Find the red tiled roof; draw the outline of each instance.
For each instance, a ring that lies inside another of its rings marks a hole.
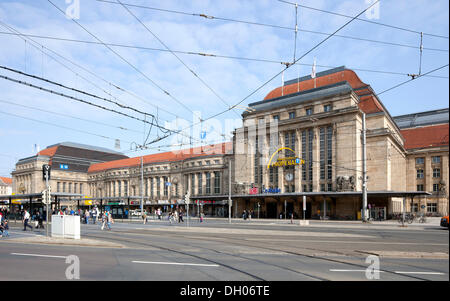
[[[405,139],[405,149],[412,149],[433,147],[442,146],[449,146],[449,124],[443,124],[441,125],[436,125],[414,128],[407,129],[401,130],[401,133]]]
[[[47,156],[52,157],[56,152],[58,148],[58,146],[53,146],[55,147],[48,148],[43,150],[38,153],[38,155]]]
[[[162,162],[173,162],[183,160],[189,158],[205,156],[217,154],[225,154],[230,153],[232,146],[231,142],[205,146],[188,149],[174,151],[155,154],[143,156],[143,164],[155,163]],[[94,164],[89,167],[88,173],[96,172],[106,170],[118,168],[138,166],[141,164],[140,159],[142,157],[135,157],[131,158],[113,161]]]
[[[359,107],[366,113],[382,112],[383,108],[372,92],[368,85],[361,81],[357,75],[353,70],[345,69],[334,73],[318,77],[315,79],[310,79],[302,81],[299,83],[294,83],[283,87],[279,87],[271,91],[263,100],[268,100],[282,96],[282,89],[283,91],[283,95],[287,95],[299,92],[298,88],[300,85],[300,91],[304,91],[329,85],[344,81],[347,81],[353,89],[359,89],[354,92],[361,97]]]
[[[0,177],[0,180],[4,182],[5,184],[10,185],[12,184],[12,178],[2,177]]]

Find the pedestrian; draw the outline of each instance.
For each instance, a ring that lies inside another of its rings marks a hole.
[[[202,223],[204,218],[204,214],[202,211],[200,214],[200,222]]]
[[[107,220],[106,215],[108,213],[104,212],[106,213],[101,214],[102,223],[101,230],[103,230],[105,228]]]
[[[92,217],[93,223],[95,226],[96,222],[96,219],[98,215],[98,209],[96,206],[93,210]]]
[[[178,221],[179,223],[178,212],[176,209],[174,212],[174,222]]]
[[[254,211],[250,210],[248,216],[250,222],[252,217],[253,212]]]
[[[382,214],[381,209],[378,213],[378,217],[379,221],[382,221]]]
[[[246,216],[246,210],[244,210],[242,216],[245,221],[247,217]]]
[[[26,231],[26,228],[29,227],[31,228],[31,231],[33,231],[33,226],[28,224],[30,220],[30,215],[26,209],[24,212],[23,219],[24,227],[23,231]]]
[[[8,237],[9,235],[9,231],[8,233],[9,228],[8,221],[5,219],[1,222],[0,227],[0,237],[4,237],[2,236]]]
[[[37,228],[44,229],[43,220],[43,216],[38,210],[37,214],[36,219],[37,217],[37,221],[38,223]]]
[[[147,220],[147,215],[146,211],[144,211],[142,216],[143,220],[143,224],[146,224]]]
[[[291,212],[290,215],[291,220],[291,224],[293,224],[293,215],[294,217],[293,212]]]
[[[113,219],[111,214],[108,210],[107,214],[108,212],[107,218],[107,222],[108,230],[111,230],[111,224],[114,223],[114,219]]]
[[[88,224],[89,224],[89,220],[90,214],[88,210],[86,208],[85,213],[85,223]]]
[[[179,223],[181,222],[185,222],[183,220],[183,213],[181,209],[180,208],[179,217]]]
[[[159,207],[157,210],[157,215],[159,220],[161,220],[161,210]]]

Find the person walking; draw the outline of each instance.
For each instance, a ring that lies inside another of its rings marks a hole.
[[[111,224],[115,222],[114,221],[110,212],[108,210],[107,214],[108,212],[107,217],[107,222],[108,230],[111,230]]]
[[[97,206],[96,208],[95,206],[92,213],[92,217],[93,223],[95,226],[97,217],[99,214]]]
[[[183,220],[183,213],[181,209],[180,208],[179,217],[179,223],[181,222],[185,222]]]
[[[85,213],[85,224],[89,224],[89,221],[90,213],[86,208]]]
[[[26,228],[29,227],[31,228],[31,231],[33,231],[33,226],[28,224],[30,220],[30,215],[28,211],[26,209],[24,212],[23,219],[24,227],[23,231],[26,231]]]
[[[105,227],[107,222],[107,212],[106,212],[101,215],[102,223],[101,229],[102,231]]]
[[[144,226],[147,222],[147,213],[148,212],[144,211],[142,216],[143,220],[143,221]]]
[[[174,222],[177,222],[177,220],[179,224],[179,219],[178,212],[176,209],[174,212]]]

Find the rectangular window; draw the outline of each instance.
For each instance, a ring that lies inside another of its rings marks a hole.
[[[221,184],[220,186],[221,181],[221,177],[220,172],[215,172],[214,175],[215,175],[214,184],[214,193],[216,194],[220,194],[220,192]]]
[[[83,188],[82,190],[83,185],[84,184],[80,183],[79,188],[80,188],[80,192],[78,193],[82,194],[83,192]]]
[[[417,179],[423,179],[424,177],[424,171],[422,169],[418,169],[417,172]]]
[[[289,115],[289,119],[294,119],[296,116],[295,112],[290,112]]]
[[[435,184],[437,183],[433,184],[433,192],[439,192],[439,184]]]
[[[327,130],[327,178],[328,180],[332,180],[332,141],[333,131],[332,127],[328,127]]]
[[[325,184],[320,184],[321,191],[326,191],[325,188]]]
[[[161,185],[160,186],[161,182],[161,178],[159,177],[155,178],[157,179],[156,182],[157,188],[156,186],[157,190],[157,197],[159,198],[161,195],[160,187]]]
[[[57,182],[57,192],[60,192],[60,182]]]
[[[154,179],[152,178],[150,178],[150,195],[152,199],[154,194],[153,193],[154,189],[153,191],[154,182]]]
[[[280,119],[279,115],[274,115],[273,118],[273,120],[275,120],[279,121]]]
[[[421,157],[417,158],[416,159],[416,163],[417,165],[424,164],[425,160],[425,158]]]
[[[418,184],[417,187],[417,191],[424,191],[424,185],[422,184]]]
[[[309,116],[313,114],[313,109],[311,108],[307,108],[306,111],[306,115]]]
[[[308,192],[307,189],[307,185],[303,185],[303,192]]]
[[[68,188],[69,186],[69,193],[72,193],[72,183],[69,183]]]
[[[112,197],[115,197],[116,190],[115,189],[115,182],[112,182]]]
[[[66,192],[66,182],[63,182],[63,192]]]
[[[314,136],[313,131],[311,128],[308,132],[309,139],[308,140],[308,157],[309,175],[309,181],[312,181],[313,179],[313,142]]]
[[[77,184],[77,183],[74,183],[74,193],[77,193],[77,187],[78,189]]]
[[[324,128],[320,128],[320,179],[325,179],[325,130]],[[320,190],[323,191],[325,190]]]
[[[202,189],[202,173],[198,173],[198,193],[199,195],[203,194]]]
[[[206,173],[206,194],[211,194],[211,175],[208,171],[208,173]]]
[[[301,145],[302,150],[302,159],[305,160],[306,160],[306,131],[303,131],[302,134],[302,142],[301,140],[302,146]],[[306,181],[307,177],[307,173],[305,164],[304,164],[301,166],[302,170],[302,180],[305,181]]]
[[[434,164],[439,163],[441,162],[441,157],[439,156],[433,156],[432,159],[432,163],[436,163]]]
[[[330,183],[329,182],[327,191],[333,191],[332,184]]]
[[[122,195],[122,188],[121,181],[118,181],[118,196],[121,197]],[[145,185],[147,186],[147,181]]]
[[[191,191],[194,196],[195,194],[195,188],[196,184],[195,179],[195,174],[191,174]]]
[[[433,213],[437,212],[437,203],[427,203],[427,212],[429,213]]]
[[[164,185],[164,196],[168,196],[168,184],[167,186],[168,182],[168,177],[163,177]]]
[[[441,176],[441,170],[439,169],[433,169],[433,178],[440,178]]]
[[[128,196],[128,182],[126,181],[124,181],[123,185],[124,183],[124,196]]]
[[[331,104],[326,104],[328,105],[324,105],[324,112],[330,112],[331,110]]]

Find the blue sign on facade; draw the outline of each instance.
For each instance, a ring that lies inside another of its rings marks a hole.
[[[263,193],[281,193],[281,189],[279,188],[272,188],[268,189],[264,189]]]
[[[66,164],[60,164],[60,169],[66,169],[67,170],[68,169],[68,165]]]

